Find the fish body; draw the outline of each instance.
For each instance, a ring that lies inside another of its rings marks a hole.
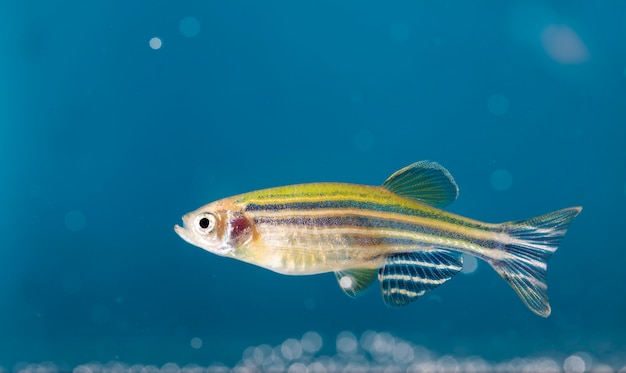
[[[550,315],[546,281],[547,262],[556,250],[569,224],[582,211],[580,207],[568,208],[528,220],[495,224],[485,223],[441,210],[458,197],[458,188],[449,172],[436,162],[422,161],[403,168],[389,177],[381,187],[339,183],[313,183],[272,188],[243,194],[213,202],[185,215],[183,227],[175,226],[175,231],[185,240],[210,252],[244,261],[282,274],[303,275],[334,272],[342,290],[350,296],[359,296],[378,277],[385,303],[393,307],[405,305],[447,281],[462,269],[462,254],[472,255],[489,263],[513,288],[532,311],[542,316]]]

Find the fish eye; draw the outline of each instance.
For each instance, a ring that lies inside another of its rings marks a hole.
[[[213,231],[216,225],[216,218],[214,214],[208,213],[203,213],[199,215],[196,219],[196,225],[199,231],[204,234],[207,234]]]

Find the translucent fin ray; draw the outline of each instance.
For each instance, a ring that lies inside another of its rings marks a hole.
[[[442,166],[438,163],[430,161],[420,161],[407,166],[391,175],[383,184],[385,188],[401,196],[419,201],[435,207],[444,207],[455,201],[458,196],[458,186],[449,172]]]
[[[354,298],[359,296],[368,289],[376,277],[377,269],[366,269],[354,269],[339,271],[335,272],[336,278],[343,292],[349,296]]]
[[[385,266],[379,271],[379,277],[384,302],[391,307],[395,307],[407,305],[434,288],[446,282],[462,269],[462,259],[458,254],[443,250],[432,250],[397,254],[387,257]]]
[[[495,259],[488,259],[489,263],[514,290],[530,310],[539,315],[545,317],[549,316],[551,312],[547,292],[547,263],[560,244],[566,232],[569,225],[581,211],[582,207],[572,207],[523,221],[502,223],[503,231],[510,236],[510,243],[502,248],[504,255],[500,255]]]

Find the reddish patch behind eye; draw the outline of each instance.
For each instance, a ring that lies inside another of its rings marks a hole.
[[[241,216],[239,216],[232,220],[230,228],[231,228],[230,236],[231,240],[235,240],[237,239],[249,229],[250,225],[248,221],[245,217]]]

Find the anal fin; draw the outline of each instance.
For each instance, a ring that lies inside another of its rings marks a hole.
[[[336,277],[339,284],[344,293],[351,297],[356,297],[362,295],[362,293],[370,287],[376,276],[378,269],[374,268],[373,269],[365,268],[344,270],[335,272]]]
[[[414,301],[425,293],[446,282],[462,269],[462,258],[458,254],[445,250],[436,250],[411,252],[392,255],[387,258],[384,267],[380,269],[379,274],[383,299],[386,305],[393,307],[404,306]]]

